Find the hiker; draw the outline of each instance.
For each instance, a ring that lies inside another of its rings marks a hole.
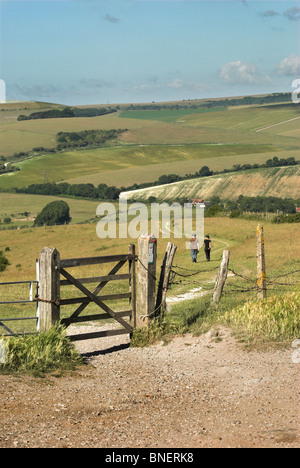
[[[210,260],[211,247],[211,243],[210,236],[208,235],[206,235],[203,244],[205,253],[206,255],[206,259],[208,263]]]
[[[196,236],[196,234],[193,234],[192,238],[190,240],[190,245],[192,261],[196,263],[197,261],[197,255],[199,252],[199,242]]]

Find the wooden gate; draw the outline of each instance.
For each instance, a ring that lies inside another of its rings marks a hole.
[[[134,329],[136,325],[136,297],[135,286],[136,282],[135,265],[136,258],[134,245],[129,245],[129,254],[84,258],[64,259],[60,260],[59,254],[56,250],[54,256],[46,261],[45,269],[49,270],[49,263],[53,272],[50,283],[48,277],[48,284],[52,285],[51,291],[47,290],[48,298],[39,298],[41,306],[48,309],[51,319],[55,316],[59,320],[62,306],[80,304],[68,318],[61,319],[60,323],[67,327],[72,324],[87,322],[91,321],[113,319],[122,326],[121,328],[68,336],[71,341],[83,340],[108,336],[126,334],[132,335]],[[76,278],[74,273],[71,274],[68,269],[87,265],[108,264],[110,263],[115,264],[108,274],[103,276],[84,278]],[[102,293],[106,285],[114,281],[123,281],[128,280],[128,291],[124,293],[106,294]],[[84,296],[61,299],[61,287],[74,285]],[[119,311],[115,311],[105,303],[105,302],[118,299],[128,299],[129,305],[127,310]],[[91,303],[97,304],[102,313],[90,315],[81,315],[86,308]],[[128,273],[119,274],[119,270],[126,264],[128,264]],[[84,285],[91,283],[98,284],[94,290],[90,290]],[[40,263],[40,269],[45,268]],[[124,318],[129,317],[129,321]]]

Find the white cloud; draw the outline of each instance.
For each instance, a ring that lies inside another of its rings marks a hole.
[[[179,89],[183,89],[187,91],[196,91],[200,92],[202,91],[206,91],[210,88],[208,86],[196,81],[185,80],[177,78],[175,78],[165,86],[169,87],[167,88]]]
[[[299,21],[300,17],[300,8],[295,6],[287,10],[283,15],[289,19],[289,20],[294,21]]]
[[[223,82],[233,84],[242,84],[253,85],[262,84],[270,81],[268,77],[262,75],[258,70],[255,64],[244,63],[240,60],[234,62],[230,62],[222,66],[220,70],[220,76]]]
[[[99,79],[86,79],[84,78],[79,81],[80,84],[88,88],[103,88],[112,87],[115,85],[111,82],[109,82]]]
[[[281,61],[277,66],[277,70],[279,74],[289,76],[299,76],[300,74],[300,57],[295,55],[296,54],[292,54]]]
[[[182,79],[174,78],[171,82],[167,84],[167,87],[172,88],[179,89],[177,88],[182,88],[184,85],[184,83]]]

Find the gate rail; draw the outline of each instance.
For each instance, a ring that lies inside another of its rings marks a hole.
[[[0,286],[18,285],[25,284],[30,284],[29,295],[29,300],[5,301],[0,301],[0,305],[16,304],[31,303],[38,303],[36,298],[38,294],[39,282],[36,280],[32,281],[32,280],[26,281],[6,282],[0,283]],[[15,333],[2,322],[22,321],[29,320],[37,320],[37,330],[38,328],[38,311],[35,316],[27,317],[20,317],[0,318],[0,327],[4,329],[7,333],[0,336],[15,336],[35,334],[37,332],[29,332]],[[34,294],[34,286],[36,283],[36,294]]]
[[[65,259],[60,259],[59,252],[55,249],[46,248],[42,250],[40,261],[40,296],[38,300],[40,304],[41,330],[45,329],[55,322],[68,327],[69,325],[98,320],[111,319],[120,324],[123,328],[68,336],[71,341],[75,341],[106,336],[125,334],[132,334],[136,324],[135,264],[136,258],[134,245],[129,245],[129,254],[124,254],[96,257]],[[66,270],[76,267],[114,263],[113,268],[106,275],[82,278],[76,278],[74,273]],[[99,295],[102,290],[109,282],[127,280],[129,287],[127,292]],[[105,301],[128,299],[129,305],[128,310],[114,311]],[[61,298],[61,288],[65,286],[73,286],[82,293],[82,297]],[[84,316],[80,315],[91,302],[100,308],[102,313]],[[69,317],[61,319],[60,315],[62,306],[79,304]],[[127,273],[118,274],[119,270],[128,263],[129,268]],[[94,290],[89,290],[84,284],[97,284]],[[129,316],[130,322],[123,318]],[[46,287],[47,283],[52,288]]]

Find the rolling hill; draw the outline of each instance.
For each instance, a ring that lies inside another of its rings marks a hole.
[[[236,199],[241,195],[253,197],[258,196],[271,196],[283,198],[292,198],[296,199],[300,197],[300,166],[267,168],[230,173],[182,181],[171,184],[154,187],[127,192],[122,192],[130,200],[147,201],[151,195],[160,201],[176,201],[176,199],[188,199],[196,198],[209,199],[214,196],[218,196],[222,199]]]
[[[157,180],[162,174],[175,173],[181,176],[198,171],[202,166],[207,165],[214,171],[229,169],[235,164],[261,164],[276,155],[280,158],[294,157],[300,161],[300,106],[291,103],[243,105],[218,105],[219,100],[210,100],[210,108],[196,108],[204,101],[196,101],[164,104],[157,111],[157,104],[142,106],[115,106],[116,113],[94,117],[64,118],[18,121],[19,114],[27,115],[38,110],[60,109],[64,106],[46,103],[12,103],[0,105],[0,154],[6,158],[7,162],[19,167],[21,171],[0,175],[0,189],[5,190],[37,183],[66,181],[70,183],[93,183],[96,187],[100,182],[120,187]],[[104,130],[127,129],[111,147],[85,148],[60,152],[36,152],[31,149],[38,147],[55,149],[57,132],[76,132],[95,129]],[[17,152],[29,152],[23,158],[14,157]],[[292,184],[298,184],[298,174]]]

